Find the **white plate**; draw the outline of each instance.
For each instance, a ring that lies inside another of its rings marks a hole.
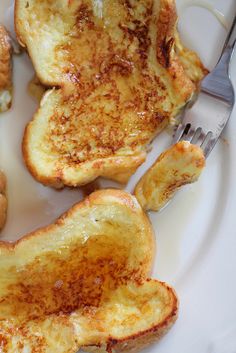
[[[174,285],[180,298],[180,311],[179,318],[170,332],[157,344],[147,349],[147,353],[236,353],[236,347],[236,216],[235,212],[236,190],[236,137],[236,109],[223,135],[225,140],[221,139],[207,161],[207,166],[198,183],[187,187],[177,195],[171,204],[159,214],[149,213],[156,232],[157,244],[157,253],[153,276]],[[14,58],[14,107],[0,118],[0,165],[6,172],[8,178],[9,212],[8,222],[2,234],[2,239],[7,240],[16,239],[28,232],[52,222],[59,215],[82,197],[79,190],[64,190],[59,192],[45,187],[34,181],[24,166],[21,153],[21,141],[25,124],[30,120],[38,104],[27,93],[27,85],[33,74],[30,62],[26,55]],[[211,13],[201,8],[193,7],[183,12],[183,4],[190,1],[178,0],[177,4],[180,11],[180,30],[185,43],[199,53],[204,63],[209,68],[213,68],[222,47],[226,32],[222,26]],[[163,149],[170,143],[171,137],[164,133],[157,140],[146,162],[133,177],[127,187],[131,191],[135,183],[143,172]],[[225,15],[226,22],[230,23],[236,10],[235,0],[208,0],[212,4]],[[12,0],[1,0],[0,11],[0,21],[13,28]],[[231,69],[231,73],[236,87],[236,56]]]

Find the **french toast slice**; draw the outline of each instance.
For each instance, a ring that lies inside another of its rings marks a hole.
[[[178,303],[174,290],[165,283],[148,278],[152,261],[154,247],[153,232],[149,221],[134,196],[120,190],[103,190],[95,192],[83,201],[77,204],[50,226],[38,230],[13,243],[0,242],[0,329],[1,347],[4,353],[26,353],[76,353],[81,347],[90,352],[136,352],[144,346],[161,337],[175,321],[177,315]]]
[[[169,148],[160,155],[154,163],[140,179],[135,188],[134,193],[137,199],[144,210],[151,210],[158,211],[163,208],[181,186],[192,183],[198,180],[199,177],[205,166],[205,157],[202,149],[197,145],[192,144],[188,141],[180,141]]]
[[[35,178],[44,184],[59,188],[65,185],[74,186],[85,185],[100,176],[125,183],[145,159],[147,146],[178,112],[185,104],[196,90],[199,81],[206,72],[196,54],[187,50],[181,45],[176,29],[177,18],[174,0],[144,0],[136,1],[105,0],[97,2],[90,0],[15,0],[15,25],[19,42],[28,50],[38,77],[43,84],[52,88],[45,94],[33,119],[26,128],[23,141],[23,154],[27,167]]]

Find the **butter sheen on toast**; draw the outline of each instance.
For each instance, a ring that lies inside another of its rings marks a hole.
[[[26,165],[34,177],[44,184],[59,188],[65,185],[74,186],[83,185],[101,176],[125,183],[145,159],[147,146],[178,112],[195,91],[199,80],[203,77],[205,70],[195,53],[182,47],[176,28],[177,17],[174,0],[142,0],[138,1],[108,0],[99,1],[85,0],[16,0],[15,19],[16,30],[19,42],[27,48],[38,77],[43,84],[52,88],[45,93],[38,110],[26,129],[23,142],[23,152]]]
[[[159,338],[167,331],[176,319],[178,303],[174,290],[165,283],[148,278],[152,261],[154,247],[153,232],[149,221],[135,198],[126,192],[117,190],[102,190],[94,193],[73,207],[53,224],[32,233],[13,243],[0,242],[0,328],[1,348],[4,353],[76,353],[81,347],[88,352],[135,352]]]

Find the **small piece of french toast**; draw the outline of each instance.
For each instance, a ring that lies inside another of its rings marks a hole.
[[[150,272],[154,250],[153,230],[149,221],[135,197],[124,191],[116,190],[102,190],[95,192],[73,207],[53,224],[29,234],[14,243],[0,242],[0,325],[1,347],[4,353],[56,353],[75,353],[81,348],[89,352],[135,352],[161,337],[177,319],[178,301],[174,290],[165,283],[148,278]]]
[[[180,141],[161,154],[151,168],[147,171],[136,185],[134,193],[140,204],[144,210],[152,210],[157,211],[164,207],[167,202],[171,199],[176,191],[183,185],[195,182],[199,177],[205,165],[205,159],[204,154],[201,148],[186,141]]]

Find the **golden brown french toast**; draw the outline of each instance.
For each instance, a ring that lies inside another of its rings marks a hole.
[[[11,63],[11,55],[12,51],[11,49],[10,38],[4,26],[0,25],[0,112],[3,112],[9,109],[11,105],[12,97],[12,92]]]
[[[83,201],[77,204],[50,226],[38,230],[13,243],[0,242],[0,336],[1,348],[4,353],[76,353],[81,347],[90,352],[136,352],[144,346],[161,337],[176,319],[178,304],[174,290],[163,282],[148,278],[152,261],[154,246],[152,226],[134,196],[120,190],[103,190],[95,192]]]
[[[157,211],[164,207],[168,201],[172,198],[176,191],[182,186],[197,181],[201,173],[205,166],[205,158],[202,150],[199,146],[194,145],[187,141],[180,141],[168,149],[160,155],[150,169],[145,173],[137,184],[134,193],[140,204],[144,210],[153,210]]]
[[[34,177],[44,184],[59,188],[65,185],[76,186],[85,184],[100,176],[125,183],[145,159],[147,146],[187,102],[195,90],[205,71],[196,54],[182,47],[176,29],[177,18],[174,0],[105,0],[101,1],[85,0],[16,0],[15,17],[16,30],[19,42],[27,48],[38,77],[43,84],[54,88],[47,91],[33,119],[26,128],[23,143],[23,152],[26,165]]]

